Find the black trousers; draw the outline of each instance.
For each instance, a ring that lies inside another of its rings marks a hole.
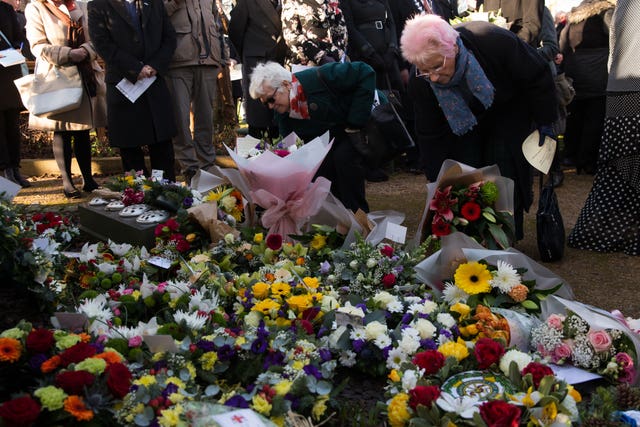
[[[175,182],[176,178],[175,171],[175,161],[172,140],[168,140],[148,145],[151,167],[153,169],[161,170],[164,172],[163,177],[171,182]],[[143,171],[145,177],[151,178],[145,164],[144,153],[141,146],[135,147],[120,147],[120,152],[123,168],[125,172],[133,170],[138,171]]]
[[[349,209],[355,212],[359,209],[369,213],[369,207],[365,195],[365,169],[362,157],[354,148],[343,129],[332,129],[330,133],[331,137],[334,138],[333,146],[325,158],[315,176],[323,176],[331,181],[331,192],[335,196]]]
[[[20,159],[20,142],[19,119],[20,109],[8,109],[0,111],[0,169],[15,168],[19,167]]]

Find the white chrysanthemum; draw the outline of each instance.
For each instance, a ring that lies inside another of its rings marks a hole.
[[[364,328],[354,328],[350,333],[350,339],[355,341],[356,340],[366,340],[366,334]]]
[[[138,326],[134,327],[122,326],[114,326],[109,329],[107,334],[109,338],[120,338],[128,340],[135,337],[142,336],[141,330]]]
[[[433,338],[436,331],[437,330],[435,326],[432,322],[426,319],[419,318],[413,323],[413,327],[417,330],[419,334],[421,339],[429,339]]]
[[[454,284],[450,282],[445,282],[444,284],[445,286],[442,293],[443,295],[443,299],[450,305],[460,302],[465,304],[468,298],[469,298],[469,294]]]
[[[60,245],[60,243],[53,239],[49,237],[41,237],[33,239],[32,244],[32,250],[39,250],[48,258],[58,253],[58,248]]]
[[[402,376],[402,387],[404,392],[408,392],[416,387],[418,379],[422,377],[422,370],[417,371],[409,369],[404,372]]]
[[[377,321],[372,321],[365,326],[365,335],[366,339],[371,341],[377,339],[381,335],[386,335],[388,330],[387,325]]]
[[[391,313],[400,313],[404,312],[404,308],[402,302],[398,300],[392,302],[387,305],[387,310]]]
[[[339,360],[340,364],[346,367],[351,367],[355,365],[356,363],[356,353],[350,350],[346,350],[340,353],[340,355]]]
[[[448,313],[439,313],[436,317],[437,322],[438,322],[447,328],[451,328],[456,325],[456,320]]]
[[[436,401],[437,405],[446,412],[455,413],[466,419],[471,419],[474,413],[479,411],[478,405],[480,399],[476,396],[465,396],[455,397],[449,393],[443,392]]]
[[[515,349],[512,349],[507,351],[500,361],[499,367],[505,375],[509,375],[509,368],[512,361],[516,362],[519,371],[521,371],[534,359],[528,354]]]
[[[204,312],[210,312],[218,308],[219,304],[219,299],[217,293],[213,292],[210,298],[207,298],[199,289],[196,292],[192,294],[189,303],[189,307],[190,311],[197,310]]]
[[[497,260],[497,270],[492,273],[493,277],[489,284],[494,288],[498,288],[503,293],[508,293],[514,287],[521,283],[521,277],[513,267],[512,265],[502,260]]]
[[[108,305],[105,295],[102,294],[92,299],[85,299],[76,309],[76,311],[85,314],[90,320],[97,319],[106,322],[113,318],[113,314],[111,310]]]
[[[147,275],[144,272],[140,288],[141,296],[143,299],[149,297],[147,296],[151,296],[156,289],[157,288],[155,284],[149,282]]]
[[[408,355],[400,348],[395,348],[390,350],[386,361],[386,365],[388,369],[400,369],[400,365],[408,361]]]
[[[188,313],[181,310],[177,310],[173,315],[174,319],[177,323],[184,321],[189,328],[192,329],[199,330],[203,329],[208,319],[208,316],[199,314],[198,312]]]

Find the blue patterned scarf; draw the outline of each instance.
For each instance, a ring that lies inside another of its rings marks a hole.
[[[454,134],[463,135],[477,124],[477,120],[464,98],[462,94],[461,84],[466,85],[471,94],[480,101],[485,108],[490,108],[494,98],[494,88],[472,52],[468,51],[459,37],[456,42],[459,49],[456,61],[454,74],[448,84],[441,84],[429,81],[448,122]]]

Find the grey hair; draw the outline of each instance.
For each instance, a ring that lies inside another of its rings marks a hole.
[[[281,87],[284,81],[291,81],[292,77],[292,73],[278,63],[274,62],[258,63],[253,70],[250,77],[249,94],[253,99],[257,99],[261,96],[265,95],[264,88],[269,86],[274,89]]]

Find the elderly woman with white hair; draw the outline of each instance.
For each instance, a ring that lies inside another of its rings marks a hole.
[[[556,118],[557,103],[554,84],[549,66],[535,50],[509,31],[487,22],[471,22],[452,27],[438,15],[418,15],[407,21],[401,39],[402,55],[414,65],[409,84],[409,91],[414,101],[417,143],[419,147],[422,166],[428,179],[434,181],[444,160],[449,158],[477,167],[498,164],[502,175],[515,180],[514,211],[517,239],[523,239],[523,213],[532,203],[532,181],[531,170],[522,152],[521,143],[537,127],[542,136],[553,136],[551,125]]]
[[[285,136],[294,131],[303,141],[308,141],[329,131],[334,143],[319,169],[317,175],[323,176],[331,181],[331,192],[348,208],[355,212],[359,209],[368,212],[368,205],[365,196],[365,170],[362,156],[356,149],[354,143],[365,137],[363,129],[369,120],[375,91],[375,71],[364,62],[340,63],[334,62],[315,68],[310,68],[293,74],[275,61],[256,65],[251,76],[249,91],[251,97],[259,100],[274,111],[280,134]]]

